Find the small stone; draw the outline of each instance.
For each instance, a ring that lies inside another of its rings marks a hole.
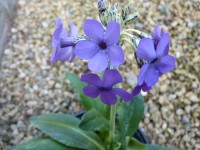
[[[136,28],[142,29],[144,26],[144,24],[139,22],[136,22],[135,27],[136,25]]]
[[[190,21],[188,24],[189,29],[190,28],[194,28],[197,24],[197,22]]]
[[[183,115],[184,113],[185,112],[181,109],[177,109],[176,112],[177,115]]]

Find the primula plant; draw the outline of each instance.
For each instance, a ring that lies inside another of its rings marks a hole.
[[[162,148],[157,145],[152,145],[146,140],[141,140],[138,135],[141,131],[138,127],[139,123],[143,117],[144,109],[144,101],[142,95],[140,94],[141,90],[145,92],[149,91],[158,81],[159,77],[175,68],[176,61],[174,57],[168,54],[170,47],[170,34],[166,32],[158,25],[153,29],[152,35],[135,29],[127,28],[127,26],[133,23],[135,19],[139,17],[139,12],[133,10],[128,4],[119,10],[117,4],[107,3],[103,0],[99,0],[98,5],[100,21],[93,19],[86,19],[83,25],[83,35],[79,35],[77,26],[70,22],[70,31],[65,30],[60,18],[56,18],[56,28],[52,37],[52,47],[54,48],[50,60],[53,65],[58,61],[66,61],[73,62],[77,58],[88,61],[88,73],[82,74],[80,78],[75,74],[67,72],[66,76],[77,93],[86,111],[80,115],[76,116],[67,114],[51,114],[32,117],[30,121],[32,125],[47,135],[19,144],[14,150],[105,150],[144,150],[173,149],[171,148]],[[135,56],[135,63],[137,63],[140,69],[138,76],[137,83],[130,92],[126,91],[120,84],[124,81],[118,67],[124,64],[127,52],[132,52]],[[125,52],[128,49],[123,49],[123,43],[129,44],[129,51]]]

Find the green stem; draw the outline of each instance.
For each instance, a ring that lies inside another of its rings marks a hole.
[[[110,150],[113,150],[114,139],[115,133],[115,124],[116,110],[116,106],[117,104],[113,105],[112,104],[110,111],[110,125],[109,138],[110,146]]]
[[[124,31],[122,31],[121,34],[121,36],[125,35],[131,38],[133,38],[133,35],[130,34]]]
[[[133,43],[129,40],[125,38],[122,38],[122,40],[128,42],[133,48],[134,49],[136,50],[136,48]]]
[[[140,34],[141,32],[141,31],[134,29],[125,29],[127,30],[123,30],[123,33],[125,31],[126,32],[131,31],[132,32],[136,32],[134,33]]]

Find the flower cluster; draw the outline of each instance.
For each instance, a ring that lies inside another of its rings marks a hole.
[[[90,84],[83,89],[84,94],[90,97],[95,98],[99,96],[103,103],[110,105],[117,103],[117,94],[122,100],[127,101],[131,100],[133,96],[135,96],[139,94],[141,90],[146,92],[150,90],[156,83],[161,75],[174,69],[176,61],[174,57],[168,54],[170,45],[170,38],[169,33],[165,32],[158,24],[154,29],[152,35],[135,29],[129,31],[135,32],[140,36],[137,36],[127,33],[126,30],[121,31],[123,26],[132,21],[138,15],[131,13],[129,7],[124,7],[121,16],[117,11],[117,6],[112,6],[107,9],[104,1],[99,1],[98,6],[100,14],[101,23],[94,19],[86,19],[86,20],[83,26],[84,36],[78,37],[78,29],[72,22],[70,25],[70,35],[63,27],[63,25],[60,19],[56,19],[56,23],[57,27],[52,38],[52,45],[55,49],[52,54],[51,60],[52,64],[55,64],[57,60],[64,61],[68,61],[72,62],[76,56],[81,59],[88,61],[88,68],[93,72],[99,73],[104,72],[102,80],[100,78],[97,74],[91,73],[81,75],[81,81]],[[123,41],[128,41],[130,45],[134,45],[135,50],[136,60],[141,62],[140,66],[141,68],[138,78],[138,82],[135,88],[133,89],[131,94],[120,88],[113,88],[114,85],[122,82],[122,77],[116,69],[116,67],[123,64],[125,60],[124,57],[124,52],[122,48]],[[132,44],[125,37],[127,34],[132,40]],[[111,14],[115,14],[114,16],[110,16]]]
[[[142,67],[139,74],[138,79],[138,83],[136,87],[134,88],[133,92],[133,96],[137,95],[142,90],[145,92],[150,90],[152,86],[154,86],[158,79],[161,75],[170,71],[174,69],[175,67],[175,63],[176,61],[174,57],[168,54],[170,43],[170,38],[169,33],[165,33],[158,25],[154,29],[152,37],[154,38],[150,39],[152,38],[145,38],[141,39],[137,48],[136,53],[137,57],[141,59],[146,61],[146,62]]]
[[[57,27],[52,37],[52,45],[55,50],[53,52],[50,61],[51,59],[52,64],[55,64],[57,60],[64,61],[69,60],[71,63],[74,60],[75,56],[73,50],[74,47],[76,43],[75,37],[76,38],[78,34],[78,28],[72,23],[70,23],[70,35],[68,35],[68,33],[64,28],[62,22],[58,17],[56,20],[56,23]]]

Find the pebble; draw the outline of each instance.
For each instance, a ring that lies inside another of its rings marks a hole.
[[[84,19],[88,17],[98,18],[98,14],[94,2],[89,4],[90,0],[85,2],[60,0],[61,1],[39,0],[30,1],[24,0],[19,0],[18,5],[18,11],[11,32],[11,38],[6,49],[0,69],[0,108],[0,114],[2,120],[2,124],[0,132],[0,140],[7,150],[13,149],[13,146],[25,140],[41,135],[41,133],[28,124],[28,118],[34,115],[53,113],[57,112],[68,113],[72,113],[77,112],[83,109],[76,100],[80,98],[74,94],[69,82],[65,78],[65,71],[71,71],[80,74],[87,71],[87,63],[76,59],[74,63],[57,63],[53,66],[50,64],[49,59],[52,51],[51,42],[51,36],[55,28],[54,19],[59,16],[63,21],[66,28],[71,20],[81,29]],[[134,27],[150,33],[155,25],[160,24],[166,32],[170,32],[171,40],[170,55],[176,56],[177,60],[177,68],[173,71],[165,75],[161,76],[157,84],[147,93],[145,93],[145,116],[140,125],[147,133],[150,138],[152,143],[166,145],[170,144],[176,146],[181,149],[200,149],[200,134],[198,130],[200,125],[199,119],[200,117],[199,99],[200,85],[199,80],[200,48],[199,31],[200,25],[198,15],[190,15],[199,13],[191,1],[168,1],[167,3],[158,0],[152,1],[141,0],[143,1],[129,1],[134,8],[139,8],[141,15],[134,23]],[[127,46],[124,50],[126,55],[126,64],[120,66],[120,72],[125,75],[124,84],[129,91],[137,82],[137,77],[139,70],[135,62],[133,54],[130,54],[131,49]]]

